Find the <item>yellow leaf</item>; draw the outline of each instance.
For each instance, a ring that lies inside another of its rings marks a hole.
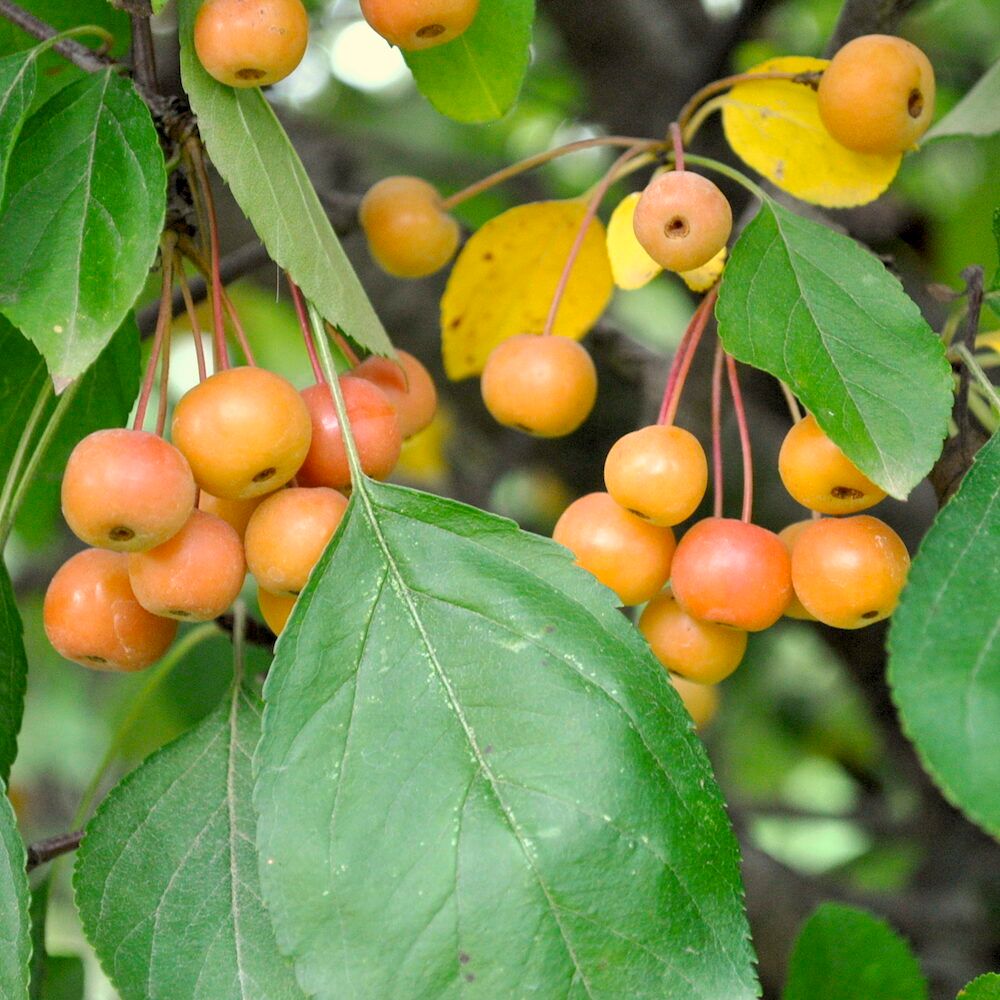
[[[446,450],[454,434],[454,422],[450,411],[442,404],[429,426],[404,442],[395,475],[405,482],[423,486],[440,486],[449,471]]]
[[[642,193],[636,192],[625,197],[614,210],[607,226],[607,249],[615,285],[624,290],[633,290],[643,287],[663,270],[641,245],[635,235],[633,227],[633,217]]]
[[[491,350],[499,343],[517,334],[542,332],[558,281],[587,209],[580,200],[539,202],[516,207],[489,221],[466,243],[451,273],[441,305],[443,361],[447,375],[454,380],[480,374]],[[603,225],[596,219],[590,225],[559,310],[554,333],[579,340],[597,320],[614,290]]]
[[[727,250],[724,246],[716,256],[700,267],[686,272],[681,272],[680,275],[690,290],[697,292],[706,292],[716,283],[723,271],[727,255]]]
[[[736,85],[723,100],[722,120],[726,138],[733,150],[750,166],[783,190],[800,199],[826,207],[847,207],[868,203],[878,197],[892,182],[901,161],[901,154],[891,156],[856,153],[840,145],[827,132],[819,116],[816,93],[810,86],[787,80],[762,80]],[[750,72],[775,71],[797,73],[823,70],[829,61],[806,57],[790,56],[768,60],[754,67]]]
[[[985,346],[1000,354],[1000,330],[993,331],[979,334],[977,338],[977,346]]]

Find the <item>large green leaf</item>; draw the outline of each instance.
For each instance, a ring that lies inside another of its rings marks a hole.
[[[924,142],[942,138],[985,138],[1000,132],[1000,60],[998,60],[954,108],[932,127],[925,137]]]
[[[1000,1000],[1000,975],[993,973],[987,973],[968,984],[958,995],[958,1000]]]
[[[844,905],[829,903],[820,906],[804,926],[796,942],[782,1000],[909,1000],[927,1000],[927,983],[908,945],[887,924],[864,911]]]
[[[78,956],[49,955],[46,946],[46,924],[51,885],[49,877],[32,891],[30,913],[32,947],[30,985],[29,992],[30,1000],[84,1000],[85,982],[83,962]]]
[[[705,753],[662,669],[606,591],[572,563],[568,551],[492,515],[426,494],[360,479],[344,523],[311,578],[280,641],[266,687],[264,724],[255,764],[262,888],[282,948],[293,957],[305,991],[323,998],[437,1000],[469,996],[506,997],[742,1000],[757,995],[742,903],[737,850]]]
[[[516,103],[528,65],[534,15],[534,0],[481,0],[476,19],[467,31],[450,43],[429,49],[405,53],[406,60],[420,89],[438,111],[461,122],[476,123],[492,121],[503,116]]]
[[[929,471],[940,452],[951,412],[953,383],[943,346],[897,281],[876,258],[852,240],[768,201],[738,239],[726,268],[716,312],[725,348],[740,360],[766,370],[790,385],[823,429],[868,476],[894,496],[903,498]]]
[[[22,720],[26,687],[27,663],[23,640],[23,628],[8,573],[4,564],[0,560],[0,782],[6,783],[17,752],[17,737]]]
[[[30,50],[13,54],[0,60],[0,204],[2,200],[10,154],[16,142],[30,108],[36,86],[35,52]]]
[[[26,869],[26,850],[17,829],[16,819],[4,786],[0,783],[0,1000],[28,1000],[31,946],[31,932],[29,915],[30,895]]]
[[[49,446],[43,462],[26,494],[17,522],[19,533],[31,544],[43,545],[50,537],[59,515],[61,478],[70,453],[78,441],[94,430],[124,425],[139,389],[141,373],[138,330],[131,312],[94,365],[87,371]],[[32,345],[0,317],[0,355],[4,360],[0,370],[0,481],[6,476],[10,461],[27,419],[47,377],[44,361]],[[57,403],[51,400],[45,415],[49,418]]]
[[[921,545],[893,621],[889,639],[889,679],[904,727],[925,765],[947,796],[994,836],[1000,836],[1000,642],[1000,617],[996,597],[1000,592],[1000,435],[995,435],[980,451],[958,492],[943,509]]]
[[[302,1000],[289,964],[279,955],[259,894],[251,796],[251,755],[259,734],[259,705],[251,695],[236,686],[220,707],[192,730],[146,760],[111,792],[88,826],[78,853],[74,883],[85,934],[124,1000]]]
[[[202,0],[180,0],[181,69],[184,86],[198,117],[200,130],[212,160],[276,263],[288,272],[325,317],[358,343],[378,353],[390,353],[391,344],[332,227],[301,162],[275,114],[258,89],[233,89],[216,82],[201,66],[192,44],[193,21]]]
[[[58,387],[86,371],[124,320],[142,288],[155,257],[165,210],[165,171],[162,153],[150,115],[131,83],[110,70],[90,76],[60,91],[27,121],[10,160],[5,198],[0,219],[0,310],[39,348]]]

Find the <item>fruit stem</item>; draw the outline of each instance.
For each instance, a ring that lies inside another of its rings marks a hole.
[[[705,296],[695,311],[683,335],[675,353],[668,377],[657,423],[667,426],[673,425],[684,387],[696,352],[705,330],[718,294],[717,284]]]
[[[740,438],[743,467],[743,502],[741,518],[745,523],[750,523],[752,518],[753,478],[752,452],[749,432],[743,400],[738,378],[735,359],[727,353],[726,360],[728,377]]]
[[[135,412],[133,423],[133,430],[142,430],[155,378],[156,369],[162,355],[165,355],[165,345],[168,340],[173,319],[172,306],[173,280],[173,250],[175,238],[169,230],[161,237],[161,262],[162,276],[161,293],[156,327],[152,346]],[[161,398],[160,407],[164,407],[164,402]]]
[[[329,321],[324,324],[328,334],[334,341],[346,361],[351,368],[357,367],[360,363],[360,359],[347,340]]]
[[[787,80],[809,86],[814,88],[822,76],[822,71],[811,71],[795,73],[775,71],[749,72],[728,76],[712,82],[698,90],[686,103],[676,119],[681,129],[685,129],[694,113],[704,101],[738,84],[766,80]]]
[[[616,178],[620,167],[636,156],[659,144],[651,140],[643,140],[633,145],[618,158],[595,187],[589,201],[577,234],[556,287],[542,334],[547,335],[553,334],[559,309],[577,259],[581,251],[588,231],[608,190]]]
[[[245,647],[247,616],[246,603],[241,599],[237,599],[233,607],[233,627],[232,632],[233,654],[233,661],[234,711],[235,709],[235,699],[245,676]]]
[[[449,211],[459,204],[505,181],[567,154],[592,148],[609,146],[632,147],[647,141],[640,138],[620,136],[608,136],[577,141],[537,154],[497,171],[442,200],[441,205],[442,210]],[[660,143],[650,143],[654,146],[664,145]]]
[[[713,513],[716,518],[723,517],[724,495],[724,473],[721,418],[722,414],[722,379],[724,359],[724,352],[721,340],[717,340],[714,358],[711,391],[711,417],[713,480]]]
[[[779,378],[778,382],[786,402],[792,422],[795,425],[803,419],[803,412],[797,399],[788,384]]]
[[[202,331],[184,269],[183,260],[178,254],[175,260],[175,270],[189,321],[191,326],[198,368],[199,382],[204,382],[207,377],[207,370]]]
[[[962,359],[963,363],[979,384],[983,394],[996,412],[1000,415],[1000,394],[995,386],[990,380],[974,355],[964,343],[953,344],[952,350]]]
[[[726,100],[725,96],[719,96],[702,105],[687,123],[682,133],[685,144],[690,145],[707,118],[724,107]]]
[[[725,176],[739,184],[749,191],[759,200],[764,203],[770,202],[770,198],[762,188],[739,171],[717,160],[687,153],[685,158],[688,165],[693,164],[704,167]],[[673,154],[668,154],[668,161],[673,159]]]
[[[286,271],[286,278],[302,333],[305,346],[310,362],[315,380],[317,384],[322,384],[325,380],[324,374],[318,358],[312,332],[302,296],[298,287]]]
[[[684,155],[684,142],[681,131],[677,122],[672,122],[669,127],[669,132],[672,142],[674,157],[675,170],[681,172],[685,170]]]

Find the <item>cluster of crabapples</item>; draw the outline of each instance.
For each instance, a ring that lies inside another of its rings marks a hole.
[[[259,87],[274,84],[290,75],[300,63],[306,51],[309,34],[308,14],[301,0],[205,0],[195,20],[194,43],[199,60],[209,74],[225,85],[238,88]],[[406,51],[422,50],[452,41],[467,30],[478,12],[479,0],[361,0],[361,12],[370,26],[390,43]]]
[[[173,641],[179,623],[212,620],[225,612],[241,592],[248,568],[257,581],[260,610],[275,634],[281,632],[301,589],[344,516],[351,479],[347,452],[330,386],[320,381],[300,392],[285,378],[259,367],[225,368],[188,391],[174,409],[171,442],[143,430],[115,429],[97,431],[81,441],[70,456],[62,482],[62,509],[68,525],[89,548],[71,557],[56,573],[46,593],[43,616],[50,643],[66,658],[100,670],[137,671],[159,660]],[[395,360],[371,356],[338,380],[364,473],[378,479],[388,478],[398,461],[402,442],[431,423],[438,403],[434,383],[421,363],[401,350]]]

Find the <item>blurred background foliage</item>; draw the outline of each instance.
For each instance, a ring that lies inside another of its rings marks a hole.
[[[935,843],[928,835],[926,786],[903,749],[878,674],[883,629],[871,629],[840,650],[812,625],[788,622],[751,640],[748,660],[723,687],[721,711],[705,737],[745,850],[749,904],[765,983],[772,996],[798,919],[815,903],[832,894],[878,908],[915,938],[927,971],[938,985],[965,981],[987,966],[964,968],[990,950],[996,968],[1000,896],[971,900],[932,896]],[[593,115],[583,53],[569,53],[562,33],[541,2],[531,68],[520,103],[504,120],[486,127],[461,126],[438,116],[418,94],[400,55],[366,27],[353,0],[311,0],[315,27],[306,58],[296,74],[270,92],[321,192],[355,194],[384,174],[419,173],[448,193],[518,158],[614,127]],[[188,630],[176,660],[134,677],[104,676],[61,662],[47,645],[40,627],[41,596],[55,566],[77,547],[60,520],[53,491],[24,512],[8,556],[24,616],[31,669],[26,713],[11,794],[28,841],[65,831],[81,819],[81,799],[94,799],[151,751],[190,727],[215,705],[228,679],[232,652],[227,638],[211,626]],[[605,384],[596,418],[567,444],[541,445],[489,426],[473,383],[444,388],[442,414],[432,427],[406,446],[399,479],[478,503],[546,533],[572,497],[598,487],[600,460],[613,437],[649,419],[669,354],[689,317],[693,301],[677,279],[664,275],[639,292],[618,293],[594,345]],[[892,191],[870,209],[834,214],[891,263],[937,324],[946,311],[922,291],[931,281],[960,287],[959,273],[971,262],[998,269],[991,215],[1000,201],[1000,139],[983,142],[940,142],[908,158]],[[927,50],[938,72],[939,114],[947,110],[1000,54],[1000,5],[994,0],[932,0],[914,5],[900,32]],[[841,0],[781,0],[764,4],[728,53],[726,70],[739,71],[776,54],[822,55],[840,12]],[[236,284],[232,293],[262,363],[305,385],[310,377],[296,322],[273,267]],[[375,272],[356,233],[344,242],[396,343],[414,351],[441,377],[435,302],[444,279],[404,287]],[[460,219],[470,230],[520,200],[579,195],[608,167],[612,153],[600,149],[568,157],[461,206]],[[754,384],[760,520],[775,528],[801,516],[780,491],[773,459],[785,427],[770,388]],[[117,52],[127,51],[127,19],[103,0],[35,0],[27,6],[58,27],[97,22],[117,34]],[[941,905],[965,907],[963,919],[977,921],[977,954],[960,957],[910,910]],[[55,890],[49,925],[50,948],[57,953],[87,955],[69,900],[69,864],[54,866]],[[190,326],[178,320],[170,392],[177,398],[196,378]],[[887,514],[913,546],[933,513],[928,491],[906,509],[890,501]],[[176,87],[173,11],[170,6],[154,25],[164,83]],[[50,53],[43,62],[44,97],[74,79],[77,72]],[[704,372],[696,374],[681,418],[704,431]],[[231,206],[223,206],[224,249],[232,251],[253,237]],[[719,29],[745,12],[740,0],[701,0]],[[27,46],[29,39],[0,21],[0,53]],[[88,956],[88,998],[114,996]],[[675,107],[643,110],[664,131]],[[263,671],[268,655],[258,649],[252,666]],[[784,892],[792,898],[785,911],[774,900]],[[155,299],[159,283],[153,275],[147,293]]]

